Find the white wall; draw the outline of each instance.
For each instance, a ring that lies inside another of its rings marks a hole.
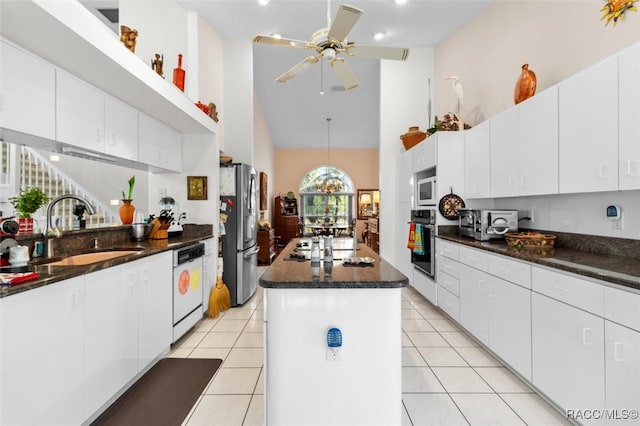
[[[400,136],[406,132],[410,126],[419,126],[422,131],[428,127],[428,87],[427,82],[429,78],[433,81],[434,65],[434,50],[430,48],[412,48],[407,61],[381,61],[380,82],[381,86],[380,103],[380,144],[379,157],[380,180],[379,185],[382,202],[380,206],[380,255],[391,263],[396,265],[396,253],[401,251],[399,245],[404,237],[400,236],[395,224],[406,222],[407,218],[397,217],[398,200],[395,190],[397,172],[396,167],[397,158],[404,150]]]
[[[254,167],[258,172],[263,172],[267,174],[267,210],[264,217],[271,221],[274,201],[275,163],[275,151],[263,111],[262,106],[257,96],[254,100],[255,131],[254,142]]]
[[[224,113],[219,120],[225,120],[225,140],[221,147],[224,153],[233,157],[234,162],[239,162],[254,165],[253,143],[254,133],[254,119],[253,60],[252,41],[248,39],[225,39],[223,60],[224,72],[224,88],[225,98]]]

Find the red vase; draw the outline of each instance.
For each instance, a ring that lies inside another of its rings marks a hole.
[[[132,200],[122,200],[123,203],[119,210],[119,214],[122,224],[125,225],[132,224],[134,217],[135,207],[131,204]]]
[[[528,69],[528,64],[522,64],[522,71],[516,82],[514,93],[514,99],[515,105],[531,97],[535,94],[537,83],[536,76],[534,72]]]
[[[182,67],[182,54],[178,54],[178,66],[173,71],[173,84],[177,87],[184,92],[185,76],[185,71]]]

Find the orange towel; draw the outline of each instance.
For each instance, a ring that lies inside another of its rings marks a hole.
[[[409,228],[409,234],[407,246],[408,249],[413,250],[415,245],[415,228],[416,224],[412,222],[411,221]]]

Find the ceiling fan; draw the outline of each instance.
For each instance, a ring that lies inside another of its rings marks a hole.
[[[328,27],[317,31],[313,34],[310,41],[304,41],[277,37],[266,35],[256,35],[253,39],[254,43],[315,50],[317,54],[309,56],[278,77],[275,81],[283,83],[288,81],[305,71],[323,58],[327,59],[338,78],[346,90],[352,89],[359,86],[359,81],[346,61],[340,54],[345,53],[350,56],[355,56],[368,58],[398,60],[405,61],[409,53],[409,48],[373,46],[346,42],[346,38],[362,14],[363,10],[343,3],[339,8],[333,23],[331,23],[330,12],[330,0],[329,0],[327,12]]]

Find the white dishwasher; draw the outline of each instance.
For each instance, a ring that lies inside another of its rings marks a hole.
[[[173,251],[173,338],[172,342],[175,342],[181,337],[203,317],[203,296],[202,273],[203,264],[202,261],[205,251],[205,246],[202,242],[190,246],[178,249]]]

